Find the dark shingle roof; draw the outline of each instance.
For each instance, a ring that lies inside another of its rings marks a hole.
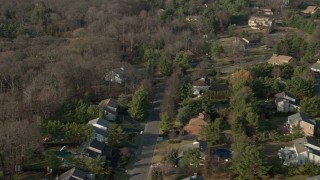
[[[229,90],[229,88],[227,84],[214,84],[216,85],[212,85],[210,88],[210,90],[215,91],[222,91]]]
[[[108,127],[109,123],[108,121],[101,117],[97,118],[93,120],[91,120],[87,123],[91,125],[97,124],[104,127]]]
[[[61,180],[70,180],[75,179],[79,180],[80,179],[84,179],[82,180],[86,179],[87,173],[74,167],[74,168],[71,169],[64,173],[60,175],[58,179]]]
[[[102,151],[105,147],[107,145],[103,142],[101,142],[94,139],[95,140],[92,140],[89,146]]]
[[[208,80],[209,79],[202,78],[200,79],[199,79],[195,81],[194,81],[192,85],[195,86],[210,86],[210,84]]]

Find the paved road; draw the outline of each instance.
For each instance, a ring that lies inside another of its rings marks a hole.
[[[138,151],[137,152],[137,159],[134,165],[133,169],[128,171],[131,180],[147,180],[152,160],[154,153],[155,146],[157,142],[157,138],[159,133],[160,123],[160,119],[159,115],[160,111],[160,104],[163,98],[164,87],[164,83],[162,82],[158,84],[157,85],[155,91],[156,93],[149,112],[148,122],[146,123],[140,146]]]

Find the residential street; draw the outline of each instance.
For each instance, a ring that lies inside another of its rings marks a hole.
[[[157,143],[157,138],[159,133],[160,123],[160,119],[159,115],[160,111],[160,104],[163,98],[164,87],[164,83],[162,82],[157,84],[155,90],[156,94],[155,95],[154,100],[151,105],[151,107],[149,111],[148,121],[145,126],[140,146],[137,152],[137,158],[133,169],[128,171],[129,176],[130,174],[130,179],[135,180],[147,180],[152,160],[156,143]]]

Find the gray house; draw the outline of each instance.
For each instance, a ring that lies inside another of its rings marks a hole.
[[[100,117],[92,120],[87,123],[88,125],[92,125],[93,127],[93,139],[97,139],[96,140],[101,142],[105,142],[107,141],[106,134],[109,123],[108,121]]]
[[[107,120],[111,121],[115,121],[118,115],[118,110],[119,106],[116,100],[112,99],[113,98],[109,98],[107,99],[106,99],[100,102],[98,106],[102,111],[104,111],[105,116],[107,119]]]
[[[58,180],[86,180],[90,178],[88,176],[87,178],[87,173],[79,169],[74,167],[74,168],[71,169],[62,174],[58,177]]]
[[[299,104],[300,102],[299,100],[293,97],[294,96],[290,94],[285,92],[280,92],[282,93],[275,94],[275,102],[277,109],[277,111],[282,112],[296,112],[300,110]]]

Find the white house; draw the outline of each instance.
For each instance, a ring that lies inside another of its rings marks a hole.
[[[314,139],[310,137],[304,137],[294,140],[293,141],[293,147],[289,147],[281,148],[278,152],[279,158],[284,160],[284,165],[291,165],[293,164],[302,165],[309,161],[311,162],[320,163],[320,146],[318,142]]]
[[[115,82],[120,84],[124,83],[126,76],[125,70],[122,66],[121,68],[118,68],[111,71],[107,73],[106,74],[105,79],[106,81]]]
[[[118,115],[118,110],[119,106],[116,100],[112,99],[113,98],[110,98],[106,99],[100,102],[98,106],[99,106],[100,109],[104,111],[105,117],[108,119],[106,120],[115,121]]]
[[[204,92],[202,91],[206,91],[209,90],[210,86],[210,83],[208,79],[204,78],[201,78],[193,82],[192,87],[193,85],[193,95],[200,95]]]
[[[101,142],[105,142],[107,141],[106,134],[109,123],[108,121],[100,117],[101,118],[97,118],[92,120],[87,123],[88,125],[92,125],[93,127],[93,139],[97,139],[96,140]]]
[[[259,30],[263,29],[267,29],[272,30],[274,26],[274,20],[273,20],[268,17],[259,17],[253,16],[251,17],[250,17],[248,21],[248,25],[253,29],[259,29]]]
[[[291,94],[284,92],[280,92],[282,93],[275,94],[275,102],[277,109],[277,111],[282,112],[296,112],[300,110],[300,106],[299,105],[300,101],[292,96]]]

